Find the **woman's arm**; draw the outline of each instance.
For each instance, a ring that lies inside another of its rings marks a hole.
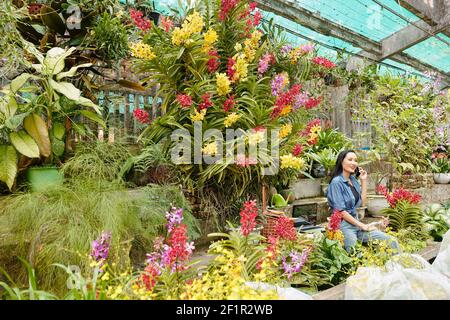
[[[363,230],[364,230],[368,227],[363,223],[361,222],[356,219],[350,214],[346,211],[341,211],[343,219],[347,222]]]

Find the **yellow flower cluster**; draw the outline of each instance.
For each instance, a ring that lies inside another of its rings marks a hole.
[[[224,126],[227,128],[231,126],[242,117],[234,112],[233,112],[226,117],[224,121]]]
[[[252,133],[248,135],[247,139],[249,144],[251,145],[255,145],[263,141],[264,141],[265,137],[264,138],[265,133],[262,131],[257,131],[259,132]]]
[[[312,142],[313,141],[317,138],[318,138],[318,134],[321,130],[321,126],[317,125],[315,125],[310,129],[310,133],[308,137],[308,142]]]
[[[196,33],[201,32],[204,26],[204,22],[203,19],[200,14],[196,11],[193,11],[195,12],[190,15],[189,15],[183,23],[182,28],[191,30],[191,33]]]
[[[291,154],[287,154],[289,155],[284,155],[280,157],[281,163],[281,169],[285,169],[290,168],[296,170],[301,170],[304,166],[305,164],[303,159],[301,158],[296,157]]]
[[[203,154],[212,155],[213,155],[217,154],[218,150],[216,142],[212,142],[204,146],[202,149]]]
[[[218,37],[218,36],[215,30],[211,28],[203,35],[204,37],[204,42],[203,49],[205,53],[209,52],[209,51],[211,48],[212,44],[213,44],[217,41]]]
[[[230,92],[231,91],[230,86],[230,81],[225,73],[217,73],[216,75],[216,79],[217,91],[218,95],[223,96]]]
[[[245,81],[248,74],[248,65],[253,61],[255,57],[256,51],[259,45],[259,41],[262,35],[259,31],[254,31],[249,39],[244,40],[244,48],[241,43],[236,43],[235,47],[234,47],[237,52],[232,58],[237,62],[234,66],[235,73],[232,80],[230,81],[234,82],[238,80]],[[243,49],[243,52],[240,51]]]
[[[294,49],[289,52],[289,57],[291,61],[292,64],[296,64],[298,60],[302,53],[302,51],[301,47],[299,47]]]
[[[276,283],[280,280],[279,268],[280,270],[278,263],[277,265],[276,259],[271,258],[273,254],[269,252],[266,257],[267,258],[264,258],[261,264],[261,269],[258,273],[254,273],[253,280],[257,282]]]
[[[190,117],[192,121],[193,122],[198,121],[202,121],[204,118],[206,114],[206,109],[204,109],[199,112],[196,109],[194,110],[195,114],[191,114]]]
[[[132,292],[133,296],[133,299],[146,300],[155,300],[157,297],[157,293],[156,295],[153,291],[147,290],[148,289],[143,286],[140,286],[136,284],[133,284],[131,287]]]
[[[246,58],[249,63],[253,61],[255,57],[256,49],[258,48],[259,44],[259,39],[260,41],[262,35],[259,31],[255,30],[252,34],[250,38],[245,40],[244,43],[245,46],[244,51]]]
[[[189,15],[183,23],[181,28],[177,27],[173,30],[172,37],[172,44],[179,46],[184,45],[188,45],[194,41],[189,39],[192,34],[200,32],[204,26],[203,19],[196,10],[193,14]]]
[[[288,105],[284,106],[284,107],[280,113],[280,116],[283,116],[288,114],[292,111],[292,107],[291,105]]]
[[[270,290],[266,291],[253,289],[245,285],[245,280],[242,275],[245,258],[236,256],[231,250],[222,249],[220,254],[216,257],[214,262],[220,266],[212,269],[207,272],[199,279],[194,280],[191,284],[186,286],[186,290],[181,297],[182,299],[201,300],[226,300],[230,299],[237,300],[254,300],[258,299],[269,300],[274,300],[279,298],[275,290]]]
[[[286,124],[282,126],[279,133],[279,138],[282,139],[288,136],[292,131],[292,125],[290,124]]]
[[[327,229],[326,233],[326,237],[331,240],[335,240],[340,242],[343,246],[344,242],[344,236],[341,230],[332,231]]]
[[[151,60],[155,58],[156,56],[155,54],[152,50],[151,46],[147,45],[142,42],[136,42],[138,43],[131,44],[130,47],[131,52],[134,57],[142,59]]]

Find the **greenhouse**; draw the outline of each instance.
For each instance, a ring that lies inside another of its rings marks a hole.
[[[450,1],[444,0],[100,0],[4,0],[0,6],[0,300],[183,300],[338,300],[450,300]],[[208,316],[209,309],[191,309],[187,303],[167,313]],[[228,315],[248,314],[248,310],[227,307]],[[272,304],[263,304],[262,314],[273,314]]]

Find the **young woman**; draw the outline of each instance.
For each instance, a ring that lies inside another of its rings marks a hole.
[[[356,243],[358,239],[364,242],[377,239],[387,241],[392,249],[397,253],[399,250],[399,245],[396,239],[358,220],[356,209],[361,206],[365,206],[367,198],[367,172],[358,166],[356,153],[352,150],[346,150],[339,153],[327,192],[327,199],[332,211],[337,210],[342,212],[343,219],[341,222],[340,228],[344,236],[344,246],[348,252]],[[383,218],[381,222],[385,227],[389,223],[387,218]],[[361,185],[355,176],[358,170]]]

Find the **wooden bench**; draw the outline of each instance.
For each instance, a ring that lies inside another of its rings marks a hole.
[[[326,290],[320,292],[312,296],[314,300],[344,300],[345,294],[345,282]],[[428,246],[417,253],[417,254],[421,256],[428,261],[436,257],[439,251],[440,246],[440,242],[431,242]]]

